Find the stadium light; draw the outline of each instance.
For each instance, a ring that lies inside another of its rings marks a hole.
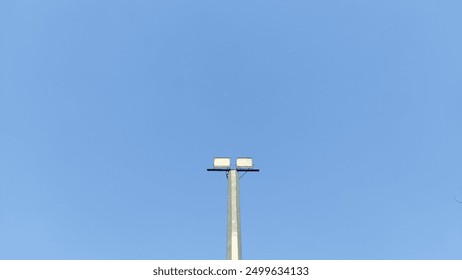
[[[253,159],[248,157],[244,157],[246,158],[237,158],[236,163],[236,167],[239,169],[252,169],[253,167]]]
[[[241,171],[245,173],[250,171],[257,172],[260,170],[253,168],[253,159],[249,157],[241,157],[236,159],[236,169],[231,169],[231,162],[229,157],[215,157],[213,163],[213,168],[206,170],[209,171],[225,171],[228,179],[228,206],[227,215],[228,219],[227,228],[227,260],[238,260],[242,259],[241,233],[240,212],[239,183],[239,177],[238,173]]]
[[[231,166],[230,159],[229,157],[215,157],[214,160],[213,165],[215,169],[230,169]]]

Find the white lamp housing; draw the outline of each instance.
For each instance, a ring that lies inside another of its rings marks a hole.
[[[215,169],[229,169],[231,165],[229,157],[216,157],[214,158],[214,162],[213,164]]]
[[[252,169],[253,167],[253,159],[248,157],[244,158],[237,158],[236,163],[236,167],[240,169]]]

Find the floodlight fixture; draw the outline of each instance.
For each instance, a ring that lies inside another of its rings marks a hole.
[[[214,169],[227,170],[231,169],[231,159],[228,157],[215,157],[217,158],[213,158],[213,167]]]
[[[252,169],[253,167],[253,159],[249,157],[243,157],[241,158],[237,158],[236,161],[236,168],[241,169]]]
[[[236,169],[237,171],[248,172],[259,172],[259,169],[254,169],[253,166],[253,159],[250,157],[238,157],[236,160]]]

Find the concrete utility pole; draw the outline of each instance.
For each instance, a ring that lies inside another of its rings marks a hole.
[[[239,183],[238,172],[235,170],[230,170],[228,174],[228,210],[227,217],[228,215],[227,230],[227,260],[238,260],[242,259],[241,229],[240,216],[240,204],[239,187]]]
[[[227,225],[227,260],[238,260],[242,259],[241,230],[240,218],[239,175],[239,171],[248,172],[258,172],[260,169],[253,169],[253,160],[250,158],[237,158],[236,165],[236,169],[231,169],[230,158],[214,158],[214,168],[206,170],[208,171],[224,171],[227,173],[228,183],[228,202]]]

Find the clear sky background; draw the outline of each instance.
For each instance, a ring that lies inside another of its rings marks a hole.
[[[247,174],[241,181],[241,209],[244,259],[462,259],[462,205],[454,199],[462,200],[462,2],[457,0],[317,1],[125,1],[1,0],[0,9],[0,259],[225,259],[227,190],[226,174],[206,172],[215,156],[252,156],[260,173]]]

